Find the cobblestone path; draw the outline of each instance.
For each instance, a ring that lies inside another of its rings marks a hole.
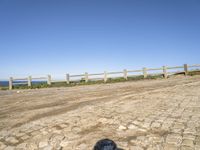
[[[44,150],[91,150],[96,141],[103,138],[109,138],[115,141],[119,147],[128,150],[200,150],[200,76],[188,77],[184,77],[180,76],[175,78],[118,83],[74,87],[68,88],[55,88],[34,90],[12,91],[0,91],[0,150],[35,150],[39,149]]]

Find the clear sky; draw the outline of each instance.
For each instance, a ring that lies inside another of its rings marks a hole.
[[[159,67],[165,65],[173,66],[176,65],[181,65],[185,63],[192,64],[200,63],[200,0],[0,0],[0,79],[5,79],[10,76],[23,77],[29,75],[44,75],[51,74],[55,77],[64,76],[65,72],[73,74],[87,72],[91,73],[107,71],[119,71],[123,69],[136,69],[144,67]]]

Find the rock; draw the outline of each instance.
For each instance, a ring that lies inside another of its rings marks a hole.
[[[80,127],[75,126],[73,127],[72,128],[72,132],[76,134],[82,131]]]
[[[135,130],[133,129],[138,129],[138,127],[132,124],[131,123],[128,127],[128,129]]]
[[[66,139],[65,138],[62,142],[61,140],[60,146],[62,147],[66,147],[69,143],[70,142]]]
[[[59,149],[60,147],[60,145],[61,141],[66,137],[63,135],[58,134],[54,134],[50,137],[49,141],[50,145],[54,147],[52,148]]]
[[[184,139],[182,143],[183,146],[188,146],[193,148],[194,146],[194,141],[190,139]]]
[[[103,123],[101,124],[106,124],[107,123],[107,119],[105,118],[101,118],[97,120],[99,121],[97,122]]]
[[[152,123],[146,122],[145,121],[142,125],[143,128],[149,128],[151,124]]]
[[[200,146],[199,145],[195,145],[195,150],[200,150]]]
[[[0,142],[0,149],[4,149],[6,146],[4,143]]]
[[[120,125],[118,129],[121,130],[126,130],[128,128],[122,125]]]
[[[47,146],[42,148],[42,150],[53,150],[53,147],[49,145]]]
[[[151,126],[152,128],[156,128],[156,129],[161,127],[161,124],[158,122],[153,122]]]
[[[130,146],[130,148],[128,149],[133,150],[145,150],[141,147],[137,146]]]
[[[14,150],[15,148],[13,146],[9,146],[4,149],[5,150]]]
[[[38,148],[36,144],[34,143],[28,143],[27,145],[27,149],[25,150],[37,150]]]
[[[29,136],[25,134],[25,135],[20,138],[23,140],[25,140],[29,138]]]
[[[189,139],[194,141],[195,140],[195,136],[194,135],[186,134],[184,136],[183,134],[183,139]]]
[[[182,137],[180,135],[176,135],[170,134],[166,137],[166,142],[170,144],[179,145],[180,145],[182,141]]]
[[[27,145],[27,143],[22,143],[18,145],[17,144],[16,149],[25,150]]]
[[[15,137],[8,137],[7,139],[6,137],[6,142],[13,144],[15,144],[19,142]]]
[[[128,145],[128,142],[121,142],[123,141],[117,143],[117,147],[121,149],[120,150],[122,149],[123,150],[127,149]]]
[[[84,143],[80,144],[77,148],[79,150],[84,150],[88,149],[88,146]]]
[[[42,148],[48,146],[48,141],[46,140],[39,142],[39,148]]]
[[[186,146],[181,146],[181,150],[194,150],[194,148]],[[199,150],[198,148],[197,150]],[[196,149],[195,148],[195,150],[196,150]]]

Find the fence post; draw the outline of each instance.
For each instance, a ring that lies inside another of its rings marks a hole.
[[[13,84],[13,77],[10,77],[9,80],[9,90],[12,90]]]
[[[188,65],[186,64],[184,64],[184,71],[186,77],[188,74]]]
[[[88,80],[88,74],[89,73],[85,72],[85,81],[87,84]]]
[[[168,74],[167,76],[167,67],[165,66],[163,66],[163,74],[164,78],[167,78]]]
[[[66,83],[69,84],[70,82],[70,75],[68,74],[66,74]]]
[[[104,82],[107,82],[107,73],[108,72],[104,71]]]
[[[28,76],[28,87],[31,87],[32,77],[30,76]]]
[[[127,80],[128,79],[127,74],[127,69],[124,69],[123,73],[124,71],[124,79]]]
[[[144,78],[147,78],[147,70],[144,66],[143,70],[143,74]]]
[[[47,84],[50,85],[51,85],[51,75],[48,75],[47,78]]]

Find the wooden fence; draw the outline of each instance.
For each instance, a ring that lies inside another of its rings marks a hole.
[[[75,78],[79,77],[81,79],[78,79],[79,81],[83,79],[86,83],[90,80],[95,80],[93,79],[100,80],[104,80],[104,82],[107,82],[108,78],[115,78],[113,77],[109,77],[109,75],[121,75],[117,77],[122,77],[126,80],[128,80],[128,76],[134,76],[129,73],[140,73],[142,74],[144,78],[146,78],[150,75],[163,75],[164,78],[166,78],[170,75],[178,73],[184,73],[186,76],[190,70],[189,69],[189,68],[193,68],[198,69],[196,68],[200,67],[200,64],[193,65],[189,65],[185,64],[183,66],[179,66],[171,67],[164,66],[159,68],[145,68],[145,67],[139,70],[130,70],[124,69],[123,71],[115,72],[108,72],[104,71],[104,73],[88,74],[88,72],[83,73],[85,74],[74,75],[66,74],[66,78],[63,80],[52,80],[52,79],[51,75],[47,75],[46,77],[41,77],[35,78],[31,76],[29,76],[25,78],[16,78],[10,77],[9,82],[9,87],[10,91],[12,89],[14,85],[25,84],[29,86],[27,87],[31,87],[34,80],[36,81],[41,80],[47,82],[48,85],[51,85],[51,83],[56,82],[66,82],[66,84],[70,84],[70,80],[71,82],[73,78]],[[150,73],[150,71],[162,71],[158,73]],[[102,76],[99,78],[94,78],[94,76]],[[184,69],[182,70],[177,71],[179,69]],[[170,71],[172,70],[175,70],[176,68],[176,71]]]

